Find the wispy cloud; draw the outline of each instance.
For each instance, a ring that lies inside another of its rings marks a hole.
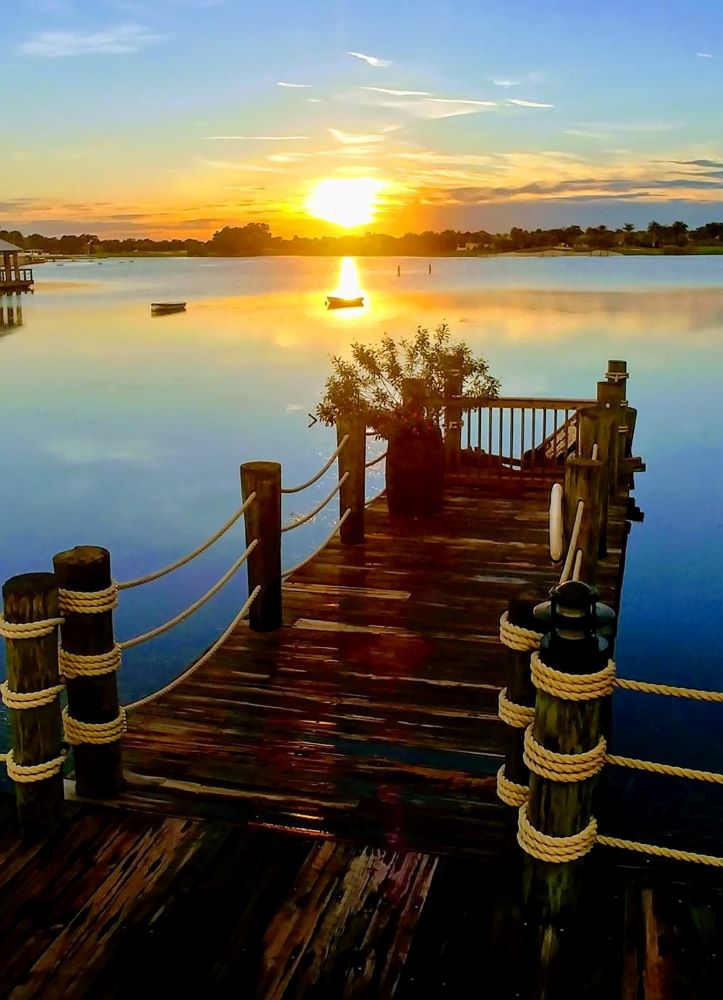
[[[428,92],[412,90],[405,90],[365,86],[358,89],[394,96],[410,96],[429,97],[432,95]]]
[[[432,103],[463,106],[465,105],[479,107],[496,107],[498,102],[486,100],[446,98],[430,97],[429,99]]]
[[[578,137],[600,139],[606,139],[610,138],[610,133],[599,132],[583,129],[564,129],[562,133]]]
[[[508,99],[507,103],[521,107],[528,108],[542,108],[546,109],[553,108],[554,104],[548,103],[538,102],[520,99]]]
[[[206,139],[211,140],[237,140],[260,141],[291,141],[306,140],[310,138],[308,135],[217,135],[213,136],[207,136]]]
[[[703,59],[712,59],[716,57],[712,53],[699,51],[695,53],[696,56]]]
[[[503,79],[492,78],[492,83],[496,86],[504,88],[508,88],[520,85],[521,81],[517,80]]]
[[[328,128],[327,131],[339,142],[345,145],[365,145],[384,141],[384,136],[380,134],[358,134],[348,133],[335,128]]]
[[[19,45],[20,53],[31,56],[53,58],[93,54],[126,54],[133,53],[146,46],[163,40],[164,36],[153,33],[143,26],[136,24],[126,24],[106,28],[95,32],[53,31],[40,32]]]
[[[369,65],[376,68],[391,66],[391,61],[374,56],[354,51],[348,51],[347,54],[360,60],[364,61]]]
[[[312,88],[313,85],[303,83],[299,83],[282,81],[278,81],[276,85],[283,88],[298,89],[307,89]]]

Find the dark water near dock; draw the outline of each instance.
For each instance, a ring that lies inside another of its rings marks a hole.
[[[0,330],[0,418],[5,429],[0,494],[0,577],[49,568],[53,552],[81,543],[106,545],[112,552],[115,577],[128,578],[174,560],[211,533],[239,504],[238,464],[258,457],[281,461],[285,486],[307,479],[335,447],[330,429],[306,426],[328,371],[328,355],[346,351],[352,339],[375,340],[383,334],[410,335],[419,323],[431,327],[444,320],[488,358],[507,395],[591,396],[609,358],[626,358],[631,374],[627,396],[639,412],[635,448],[649,468],[637,478],[636,498],[647,517],[630,539],[617,658],[621,674],[723,690],[719,567],[723,559],[721,380],[723,356],[723,257],[641,258],[552,258],[434,259],[401,260],[376,258],[357,260],[358,286],[369,302],[365,311],[326,312],[323,298],[339,286],[339,260],[290,258],[235,260],[138,259],[44,265],[36,269],[37,294],[23,299],[23,326]],[[705,768],[722,767],[721,708],[623,693],[616,696],[617,751]],[[123,700],[149,692],[174,675],[222,631],[246,594],[243,573],[192,620],[153,642],[127,652],[120,680]],[[188,605],[226,570],[244,545],[240,525],[208,554],[169,578],[124,596],[116,620],[120,639],[152,627]],[[337,516],[334,503],[312,523],[284,537],[284,564],[290,566],[318,545]],[[317,486],[286,503],[285,518],[305,512],[332,487],[334,470]],[[181,299],[189,302],[187,313],[151,318],[149,302]],[[369,493],[382,487],[382,474],[374,469]]]

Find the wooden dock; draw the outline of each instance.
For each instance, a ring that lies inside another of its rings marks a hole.
[[[0,799],[0,950],[4,995],[15,1000],[161,995],[339,1000],[343,998],[518,997],[558,1000],[717,1000],[723,993],[723,871],[597,848],[586,862],[574,919],[555,920],[529,910],[530,858],[516,846],[517,814],[498,798],[496,771],[519,752],[521,735],[498,717],[498,694],[527,658],[499,643],[500,615],[523,598],[542,602],[561,575],[551,556],[550,488],[571,448],[585,445],[572,401],[563,421],[534,417],[517,430],[500,400],[477,422],[478,439],[510,442],[493,460],[472,442],[450,465],[442,512],[436,516],[402,517],[390,514],[385,494],[358,510],[364,541],[352,545],[343,531],[284,581],[282,627],[262,632],[243,620],[173,688],[129,711],[127,732],[75,756],[75,769],[109,781],[102,802],[82,798],[71,777],[65,779],[65,816],[52,834],[19,838],[10,796]],[[628,494],[634,462],[621,448],[614,469],[624,488],[610,491],[603,546],[592,518],[571,530],[576,572],[594,572],[599,598],[618,611],[630,518],[637,512]],[[108,597],[101,597],[101,614],[65,605],[64,650],[112,657]],[[69,709],[90,712],[89,693],[101,691],[106,715],[87,722],[104,725],[114,716],[114,673],[68,683]],[[567,463],[568,514],[578,512],[584,477],[602,471],[596,442],[593,458]],[[603,824],[618,820],[615,786],[608,783],[594,809]],[[38,818],[32,792],[51,780],[25,786],[25,830]],[[79,567],[67,552],[54,561],[62,584]],[[598,430],[609,411],[603,406],[586,421]],[[53,619],[52,596],[32,620]],[[626,409],[623,431],[632,439],[635,411]],[[116,788],[115,769],[122,741],[123,785]],[[86,591],[102,594],[102,573]],[[18,728],[32,713],[16,710]],[[75,582],[63,600],[79,599]],[[623,835],[638,833],[631,816]]]

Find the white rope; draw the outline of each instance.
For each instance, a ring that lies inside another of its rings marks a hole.
[[[227,640],[241,621],[248,615],[251,606],[262,589],[257,585],[251,593],[242,608],[223,633],[203,655],[188,668],[172,681],[157,691],[143,698],[137,700],[125,706],[126,711],[134,710],[152,702],[173,690],[203,665]]]
[[[163,568],[140,577],[117,583],[118,590],[123,590],[137,587],[156,580],[182,567],[207,550],[231,528],[245,512],[257,496],[256,492],[252,492],[232,516],[212,535],[203,543],[183,557]]]
[[[579,548],[575,555],[574,565],[572,575],[572,580],[576,582],[580,580],[581,571],[582,567],[583,551]]]
[[[365,501],[365,509],[369,507],[378,499],[385,493],[386,486],[385,488],[383,488],[371,498]]]
[[[63,624],[64,619],[60,617],[27,623],[15,623],[7,622],[1,613],[0,615],[0,637],[13,641],[27,639],[42,638],[52,634],[59,625]]]
[[[351,514],[351,508],[347,508],[328,536],[324,540],[311,554],[293,567],[287,570],[282,573],[282,579],[285,579],[305,566],[323,550],[340,529],[343,524]]]
[[[365,468],[370,468],[376,465],[380,462],[387,457],[387,451],[384,451],[381,455],[365,464]]]
[[[10,750],[5,753],[0,753],[0,761],[5,761],[8,776],[13,782],[23,784],[45,780],[59,774],[65,762],[66,757],[65,753],[48,761],[31,765],[22,765],[15,762],[13,752]]]
[[[347,470],[340,479],[332,491],[314,508],[306,514],[284,526],[281,527],[281,533],[292,530],[302,525],[310,520],[320,512],[333,498],[339,491],[344,482],[348,479],[351,473]]]
[[[516,625],[509,621],[509,611],[504,611],[500,618],[500,630],[499,637],[502,644],[515,651],[520,652],[534,651],[539,649],[543,633]]]
[[[599,447],[597,442],[595,442],[592,447],[591,458],[593,460],[597,460],[598,458]]]
[[[101,676],[117,671],[121,665],[121,646],[116,643],[111,650],[96,654],[78,654],[69,652],[61,647],[59,651],[59,670],[62,676],[68,679],[83,677]]]
[[[77,719],[70,715],[67,707],[62,711],[65,740],[71,745],[102,745],[116,742],[121,739],[126,729],[126,718],[124,709],[120,708],[117,716],[108,722],[94,723],[85,722]]]
[[[573,562],[577,546],[577,541],[580,530],[584,508],[584,500],[580,499],[577,504],[576,513],[567,554],[559,582],[561,584],[567,581],[570,577],[573,566]]]
[[[60,588],[58,592],[60,610],[64,612],[83,614],[97,614],[111,611],[118,605],[118,587],[113,581],[108,587],[100,590],[87,592],[71,590]]]
[[[119,643],[121,649],[131,648],[164,633],[186,619],[206,603],[224,586],[246,561],[250,555],[259,544],[258,539],[254,539],[239,558],[223,576],[200,598],[185,610],[167,622],[134,638]]]
[[[333,462],[339,455],[349,439],[348,433],[342,439],[338,446],[321,469],[314,477],[294,488],[281,488],[281,494],[292,494],[302,491],[317,482],[329,468]]]
[[[18,692],[11,689],[7,680],[0,683],[0,697],[5,706],[16,711],[43,707],[53,703],[64,688],[64,684],[58,684],[47,688],[29,692]]]

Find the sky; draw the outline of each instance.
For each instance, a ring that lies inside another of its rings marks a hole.
[[[24,0],[3,23],[0,76],[4,81],[4,132],[0,164],[0,227],[42,233],[91,232],[101,236],[208,237],[224,226],[267,221],[276,236],[340,234],[340,226],[311,217],[305,207],[310,193],[321,179],[363,178],[376,180],[376,215],[360,230],[392,233],[444,229],[506,231],[512,226],[610,225],[682,219],[692,225],[723,217],[723,2],[707,0],[356,0]]]

